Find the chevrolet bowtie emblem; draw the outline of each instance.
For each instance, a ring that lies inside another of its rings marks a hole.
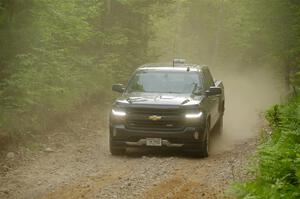
[[[148,119],[153,121],[157,121],[162,119],[162,116],[152,115],[153,116],[149,116]]]

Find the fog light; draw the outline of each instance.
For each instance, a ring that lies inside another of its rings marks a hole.
[[[199,133],[197,132],[194,133],[194,137],[197,141],[199,138]]]

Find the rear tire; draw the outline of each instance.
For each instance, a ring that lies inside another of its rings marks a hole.
[[[220,116],[220,117],[214,128],[214,133],[217,135],[222,135],[223,131],[223,116]]]

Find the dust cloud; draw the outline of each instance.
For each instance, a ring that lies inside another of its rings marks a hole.
[[[246,67],[247,68],[239,67],[226,67],[210,68],[215,78],[223,81],[225,88],[225,103],[224,127],[223,134],[219,137],[214,139],[212,145],[211,153],[217,153],[226,150],[230,150],[235,144],[243,142],[250,138],[254,138],[258,136],[262,127],[264,111],[271,106],[275,104],[283,101],[284,97],[285,84],[283,78],[282,71],[274,66],[264,66],[258,67],[256,66],[252,68]]]

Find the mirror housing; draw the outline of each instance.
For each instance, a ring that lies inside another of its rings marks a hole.
[[[219,87],[210,87],[210,89],[205,92],[207,96],[219,95],[222,94],[222,89]]]
[[[113,84],[112,87],[112,91],[119,92],[119,93],[123,93],[125,90],[125,86],[122,84]]]

